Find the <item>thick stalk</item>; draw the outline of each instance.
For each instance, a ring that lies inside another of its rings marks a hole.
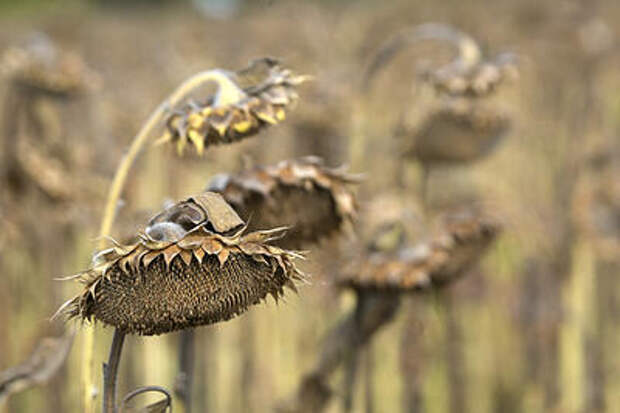
[[[410,302],[407,311],[405,327],[403,330],[400,344],[401,372],[404,389],[402,401],[403,405],[403,411],[410,413],[417,413],[421,412],[423,408],[422,381],[425,364],[422,354],[424,350],[424,344],[421,339],[424,321],[423,316],[426,304],[426,300],[421,302]],[[431,168],[429,164],[420,162],[420,176],[417,190],[418,192],[418,199],[422,208],[423,218],[426,223],[430,212],[429,201],[429,183]]]
[[[424,330],[423,332],[428,304],[424,298],[420,300],[410,300],[406,316],[405,326],[403,330],[399,349],[400,355],[400,369],[403,383],[402,406],[402,411],[406,413],[419,413],[423,411],[423,382],[426,354],[427,349],[425,347],[423,338]]]
[[[360,352],[357,350],[353,350],[346,358],[344,364],[345,375],[344,382],[343,413],[349,413],[353,411],[354,400],[355,396],[355,390],[357,378],[359,364]]]
[[[364,357],[364,361],[365,369],[364,367],[365,389],[364,391],[365,395],[365,413],[372,413],[375,411],[374,407],[375,403],[374,390],[375,364],[375,360],[373,348],[373,344],[372,342],[367,345]]]
[[[358,294],[358,300],[355,310],[329,332],[323,343],[322,353],[320,359],[312,372],[304,376],[292,403],[282,411],[299,413],[306,412],[320,412],[325,409],[332,394],[328,384],[328,380],[336,369],[343,364],[348,356],[356,353],[368,343],[379,329],[391,321],[396,313],[399,306],[399,299],[398,295],[365,293]]]
[[[182,413],[190,413],[191,409],[193,378],[193,374],[195,362],[195,334],[193,329],[187,329],[180,332],[179,355],[179,371],[175,385],[175,393],[179,399],[181,410]]]
[[[103,413],[116,413],[116,393],[117,375],[125,334],[116,328],[115,330],[109,356],[108,362],[103,366],[104,386],[103,409]]]
[[[135,137],[116,171],[108,196],[100,229],[100,249],[104,247],[106,238],[110,235],[112,225],[114,221],[118,202],[130,170],[138,156],[146,145],[153,129],[159,125],[169,109],[173,108],[191,92],[200,86],[208,82],[217,82],[220,87],[219,95],[220,99],[224,99],[230,94],[226,92],[234,86],[224,72],[220,70],[212,70],[199,73],[188,79],[175,90],[165,101],[161,103],[151,115]],[[82,401],[83,411],[87,413],[94,412],[94,398],[97,394],[93,371],[94,341],[94,326],[85,326],[82,356]]]
[[[242,391],[239,396],[241,407],[241,411],[246,412],[252,411],[255,404],[254,389],[256,385],[256,370],[255,355],[257,335],[256,320],[252,313],[247,313],[242,320],[243,338],[241,342],[241,372],[240,383]]]
[[[466,393],[465,385],[466,383],[463,348],[463,332],[455,310],[454,296],[452,290],[442,291],[441,298],[442,315],[445,331],[444,354],[447,364],[447,374],[449,390],[450,412],[454,413],[466,411]]]
[[[17,154],[17,145],[21,112],[29,99],[22,95],[16,86],[10,85],[6,93],[3,104],[3,133],[4,137],[2,146],[3,152],[0,156],[1,169],[0,170],[3,186],[10,188],[12,193],[23,190],[20,174],[18,173]]]

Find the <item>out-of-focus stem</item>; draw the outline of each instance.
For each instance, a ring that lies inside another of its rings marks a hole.
[[[175,384],[175,393],[179,399],[180,403],[180,409],[182,413],[190,413],[191,409],[193,378],[195,359],[195,334],[193,329],[187,329],[180,332],[179,355],[179,372]]]
[[[365,413],[374,413],[374,388],[375,366],[375,361],[373,347],[373,343],[368,343],[364,357],[364,369],[365,387],[364,391],[365,395]]]
[[[425,354],[424,355],[425,347],[422,339],[423,333],[423,324],[427,303],[423,298],[422,300],[412,300],[407,304],[411,307],[407,310],[405,326],[403,330],[400,346],[400,364],[403,381],[402,411],[408,413],[418,413],[422,411],[422,404],[423,400],[422,389],[422,382]]]
[[[419,355],[423,350],[421,339],[422,325],[423,321],[419,315],[423,312],[423,308],[427,303],[424,300],[420,303],[411,303],[407,311],[407,321],[402,333],[401,344],[400,342],[401,372],[403,381],[405,387],[402,400],[403,404],[403,411],[410,413],[417,413],[421,411],[422,405],[422,398],[421,379],[424,366],[423,358]],[[420,163],[420,174],[418,186],[418,199],[422,208],[423,217],[426,221],[430,212],[428,194],[429,191],[430,165],[424,163]]]
[[[2,154],[0,154],[0,164],[2,167],[0,170],[0,177],[3,181],[3,185],[12,186],[20,184],[12,181],[18,177],[14,170],[17,166],[17,136],[19,128],[20,116],[24,106],[27,104],[27,99],[20,95],[19,91],[15,85],[9,85],[3,104],[3,116],[2,120],[3,128],[3,136]]]
[[[447,363],[447,375],[450,394],[450,411],[454,413],[466,411],[466,389],[464,388],[466,381],[464,367],[464,357],[462,347],[463,343],[461,326],[454,308],[454,298],[450,290],[442,291],[441,298],[441,305],[443,309],[442,315],[444,319],[445,337],[445,356]]]
[[[254,394],[256,368],[254,359],[257,335],[255,324],[257,322],[252,313],[248,313],[242,318],[243,337],[241,344],[241,381],[240,385],[242,390],[239,396],[240,397],[241,411],[250,411],[254,410]]]
[[[104,248],[105,240],[110,234],[116,213],[116,208],[130,170],[135,161],[148,141],[152,131],[160,124],[168,110],[176,106],[181,100],[198,87],[208,82],[218,82],[223,86],[227,86],[230,81],[221,70],[212,70],[199,73],[190,78],[180,85],[165,101],[161,103],[151,115],[135,137],[115,173],[108,195],[99,234],[100,238],[99,249]],[[84,331],[82,358],[82,403],[83,411],[87,413],[94,413],[94,398],[97,394],[93,371],[94,341],[94,330],[93,326],[87,326]]]
[[[355,392],[355,388],[360,356],[359,351],[353,351],[346,357],[345,364],[344,395],[343,402],[343,412],[350,413],[353,409]]]
[[[324,342],[321,357],[313,371],[304,377],[291,406],[287,406],[283,411],[292,412],[319,412],[324,410],[332,395],[327,382],[332,373],[345,362],[347,356],[358,352],[363,346],[367,344],[375,333],[392,319],[396,313],[400,303],[398,295],[378,293],[378,294],[361,292],[358,296],[358,300],[355,310],[329,332]]]

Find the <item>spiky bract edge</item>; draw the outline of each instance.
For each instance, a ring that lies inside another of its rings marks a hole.
[[[61,306],[54,317],[61,316],[67,320],[78,319],[85,321],[92,321],[101,283],[106,282],[113,283],[114,279],[109,274],[120,271],[121,275],[128,275],[132,272],[148,276],[150,266],[157,258],[163,257],[167,271],[174,260],[188,267],[195,259],[201,264],[210,256],[217,257],[221,269],[233,254],[240,254],[271,267],[272,274],[280,270],[284,276],[283,285],[271,285],[269,292],[246,305],[214,322],[228,320],[243,312],[251,305],[265,299],[269,293],[277,301],[284,293],[284,286],[296,292],[295,281],[305,281],[305,276],[293,263],[293,259],[303,259],[303,255],[297,252],[287,251],[268,244],[271,241],[281,236],[282,228],[265,231],[257,231],[244,235],[245,226],[235,233],[229,236],[214,233],[206,229],[204,225],[200,225],[175,242],[155,241],[142,233],[138,243],[126,246],[115,243],[113,247],[102,251],[93,258],[93,267],[66,279],[74,279],[84,284],[84,290]],[[165,333],[171,331],[150,327],[143,330],[132,327],[125,332],[149,335]]]

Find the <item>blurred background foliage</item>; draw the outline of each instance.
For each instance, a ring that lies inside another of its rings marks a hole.
[[[477,199],[505,220],[504,234],[476,269],[446,291],[449,307],[436,295],[408,297],[394,321],[378,333],[371,348],[374,366],[354,395],[353,411],[380,412],[612,412],[620,403],[620,290],[618,283],[620,264],[620,172],[620,83],[618,39],[620,3],[614,0],[533,0],[459,1],[397,0],[392,2],[263,0],[255,1],[68,1],[2,0],[0,4],[0,51],[21,44],[34,32],[45,32],[60,49],[76,52],[100,78],[100,85],[75,98],[37,97],[27,103],[40,127],[8,129],[6,120],[17,116],[5,82],[0,83],[3,141],[27,139],[50,156],[64,160],[64,183],[82,192],[84,178],[92,177],[88,195],[56,199],[28,189],[15,198],[3,182],[0,241],[0,371],[23,361],[43,337],[60,334],[63,326],[49,322],[49,317],[76,288],[51,279],[88,266],[109,179],[132,137],[153,108],[182,80],[205,68],[237,69],[256,56],[278,56],[298,72],[313,74],[317,79],[302,89],[300,102],[284,124],[234,146],[210,148],[203,158],[177,158],[170,148],[150,149],[139,162],[126,190],[113,235],[123,241],[139,230],[166,199],[179,199],[202,190],[215,173],[237,171],[249,156],[255,164],[267,164],[304,155],[321,155],[333,166],[347,162],[353,171],[367,174],[357,194],[365,222],[379,221],[394,208],[416,209],[421,169],[414,163],[400,164],[396,134],[400,122],[415,125],[428,113],[436,97],[422,90],[415,74],[423,62],[446,62],[451,50],[438,42],[421,43],[404,51],[378,75],[369,91],[362,88],[362,75],[377,48],[400,29],[429,21],[447,23],[475,37],[491,54],[508,50],[520,54],[520,80],[502,86],[489,102],[511,114],[512,130],[496,152],[472,165],[447,167],[434,171],[428,184],[428,203],[437,208]],[[263,305],[234,321],[197,329],[194,411],[267,411],[291,394],[318,357],[322,337],[355,303],[352,293],[340,294],[334,286],[332,257],[315,247],[304,267],[314,281],[284,303]],[[129,337],[121,366],[120,395],[142,383],[173,387],[177,367],[176,334],[159,337]],[[46,385],[16,395],[0,406],[0,412],[79,411],[79,336],[66,366]],[[97,367],[107,355],[112,329],[97,327]],[[340,412],[343,375],[334,377],[335,398],[328,411]],[[402,342],[411,333],[417,338],[409,352],[401,352]],[[418,368],[419,382],[407,381],[407,367]],[[323,249],[331,250],[338,240],[324,242]],[[421,403],[412,403],[411,394],[420,393]]]

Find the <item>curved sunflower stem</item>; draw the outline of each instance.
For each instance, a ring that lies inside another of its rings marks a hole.
[[[104,248],[105,240],[110,234],[116,213],[116,208],[130,170],[138,156],[146,145],[152,132],[162,121],[168,110],[174,107],[192,91],[208,82],[216,82],[223,91],[217,93],[224,93],[230,86],[230,81],[224,71],[216,69],[199,73],[193,76],[180,85],[166,100],[159,105],[144,124],[134,139],[116,171],[108,195],[99,234],[100,240],[99,249]],[[94,326],[85,327],[82,354],[82,403],[83,411],[87,413],[94,412],[94,402],[97,392],[97,388],[95,384],[93,371],[94,343]]]
[[[216,69],[197,74],[190,78],[177,88],[151,115],[134,139],[127,153],[123,159],[116,172],[110,191],[109,191],[103,218],[100,229],[100,236],[105,237],[110,235],[111,228],[114,220],[116,207],[130,169],[138,155],[144,147],[150,136],[153,129],[159,125],[168,111],[175,106],[192,91],[204,84],[211,81],[218,83],[220,88],[217,95],[226,98],[231,94],[230,89],[237,88],[226,75],[224,71]],[[102,239],[100,246],[101,248],[106,241]]]

